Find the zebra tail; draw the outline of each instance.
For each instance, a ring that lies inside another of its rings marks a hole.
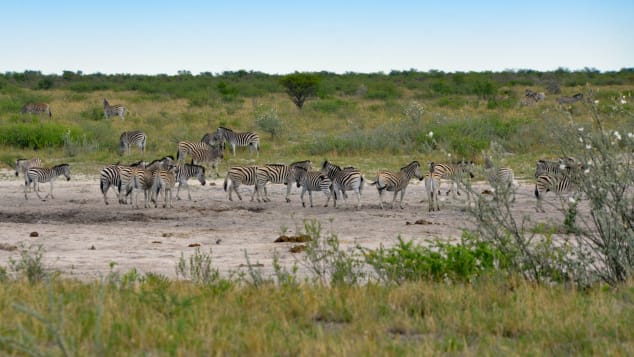
[[[100,187],[102,194],[106,194],[105,193],[104,189],[105,183],[102,179],[100,182]]]
[[[534,193],[536,198],[539,198],[539,191],[537,187],[537,186],[536,184]]]
[[[228,174],[225,178],[223,186],[225,192],[227,192],[227,187],[229,175],[228,177]]]

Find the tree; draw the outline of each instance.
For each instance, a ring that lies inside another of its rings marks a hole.
[[[310,97],[315,95],[319,86],[320,81],[320,77],[314,74],[306,73],[300,73],[296,72],[285,76],[280,79],[280,83],[284,86],[291,99],[299,109],[302,109],[304,102]]]

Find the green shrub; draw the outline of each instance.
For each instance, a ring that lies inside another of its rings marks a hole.
[[[405,243],[399,236],[397,245],[388,249],[381,247],[379,249],[365,252],[366,262],[373,268],[380,280],[399,283],[407,281],[430,280],[437,281],[468,282],[486,273],[496,271],[500,266],[504,266],[505,262],[501,259],[502,255],[490,245],[465,231],[462,236],[460,242],[456,244],[447,243],[436,240],[432,242],[430,246],[416,245],[411,241]]]
[[[31,124],[17,123],[15,124],[7,124],[0,127],[0,145],[15,146],[21,148],[41,149],[47,147],[61,147],[64,143],[65,136],[70,135],[71,138],[76,139],[82,137],[81,129],[70,127],[55,123]]]
[[[277,136],[283,129],[283,125],[281,120],[278,115],[277,111],[273,108],[257,107],[255,114],[255,121],[257,126],[264,131],[270,134],[273,138]]]

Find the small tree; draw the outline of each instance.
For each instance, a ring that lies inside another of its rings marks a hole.
[[[291,99],[299,109],[302,109],[305,100],[315,95],[319,87],[320,79],[318,75],[307,73],[300,73],[296,72],[285,76],[280,79],[280,83],[284,86]]]
[[[279,117],[277,112],[274,108],[258,107],[255,112],[255,121],[258,127],[264,131],[270,134],[272,138],[275,138],[277,134],[279,134],[283,128],[282,122]]]

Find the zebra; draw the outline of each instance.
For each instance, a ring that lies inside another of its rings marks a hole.
[[[188,193],[188,198],[190,201],[192,200],[190,191],[189,186],[187,182],[190,178],[197,178],[203,187],[206,183],[205,178],[205,169],[203,166],[192,164],[186,164],[182,165],[178,165],[175,172],[176,176],[176,180],[179,184],[176,197],[180,201],[179,193],[182,186],[186,186]]]
[[[216,177],[220,177],[218,170],[220,160],[224,159],[224,153],[221,145],[209,145],[203,142],[180,141],[177,145],[177,161],[183,161],[189,153],[192,158],[192,164],[209,163],[216,173]]]
[[[138,190],[143,190],[145,198],[145,207],[148,208],[148,194],[153,184],[153,176],[155,171],[159,169],[170,169],[173,165],[173,158],[170,156],[166,156],[161,159],[155,160],[146,166],[144,167],[119,167],[120,178],[119,185],[119,203],[123,204],[127,203],[125,198],[132,193],[131,203],[134,203],[135,207],[138,208]]]
[[[144,153],[146,142],[147,137],[145,133],[141,131],[126,131],[121,134],[120,139],[119,151],[121,156],[125,152],[130,155],[130,150],[131,146],[137,146]]]
[[[107,197],[107,193],[110,188],[111,187],[119,189],[120,177],[120,169],[121,165],[117,164],[110,165],[103,167],[100,173],[100,189],[103,195],[105,204],[108,205]],[[142,161],[138,161],[128,166],[133,167],[145,167],[145,163]]]
[[[234,191],[240,200],[243,200],[238,190],[239,186],[242,184],[255,186],[250,200],[253,201],[255,195],[258,194],[257,201],[260,203],[261,193],[258,189],[257,182],[257,176],[258,166],[235,166],[230,168],[225,178],[223,187],[225,192],[228,192],[228,197],[229,201],[232,201],[232,190]]]
[[[112,116],[119,116],[122,120],[126,119],[124,117],[126,111],[126,107],[122,105],[116,104],[118,105],[110,105],[108,101],[104,98],[103,104],[104,106],[104,112],[106,119],[108,119]]]
[[[175,172],[177,169],[177,167],[173,167],[167,170],[165,169],[159,169],[154,172],[153,177],[152,191],[151,195],[151,199],[155,206],[155,209],[158,205],[158,197],[160,192],[163,192],[164,201],[163,208],[167,208],[168,204],[170,208],[173,208],[172,199],[172,195],[173,189],[177,180]]]
[[[574,167],[577,163],[576,159],[569,157],[562,157],[555,161],[539,159],[536,163],[535,178],[543,174],[549,174],[558,175],[562,173],[566,168]]]
[[[25,200],[28,200],[27,193],[27,187],[33,182],[34,190],[38,197],[44,202],[49,195],[53,200],[53,184],[57,177],[63,174],[69,182],[70,180],[70,166],[67,164],[61,164],[49,168],[33,167],[28,169],[26,174],[27,182],[24,192]],[[50,192],[43,199],[40,195],[38,189],[39,183],[44,183],[46,182],[50,182]]]
[[[213,132],[215,133],[206,133],[200,141],[209,145],[214,146],[220,145],[221,148],[224,152],[225,146],[225,142],[223,138],[222,134],[221,134],[217,132]]]
[[[546,95],[542,92],[535,92],[529,89],[526,89],[524,99],[522,100],[522,104],[526,105],[530,105],[538,102],[544,99]]]
[[[288,204],[291,200],[289,198],[293,180],[295,182],[295,174],[294,167],[299,166],[308,170],[312,170],[312,162],[309,160],[294,162],[289,165],[281,164],[267,164],[264,166],[258,168],[257,174],[257,186],[258,190],[262,189],[264,192],[264,201],[270,201],[266,188],[266,183],[269,182],[276,184],[283,184],[287,186],[285,199]]]
[[[218,140],[225,141],[231,146],[234,157],[236,155],[235,151],[237,146],[249,146],[249,151],[251,155],[254,149],[259,157],[260,140],[258,134],[251,132],[235,132],[232,130],[225,127],[218,127],[217,130],[217,135],[214,142],[215,144]]]
[[[426,192],[428,197],[429,205],[428,212],[439,211],[438,195],[440,184],[440,178],[433,175],[436,165],[434,161],[429,164],[429,172],[424,176]]]
[[[451,184],[450,191],[454,200],[456,199],[456,194],[460,195],[459,189],[460,185],[464,185],[465,174],[470,178],[474,178],[474,174],[472,173],[473,167],[473,162],[462,161],[454,164],[436,163],[432,175],[439,179],[445,179],[450,180]],[[470,194],[467,188],[467,202],[470,203]],[[454,184],[456,185],[456,191],[453,190]]]
[[[485,156],[485,168],[487,179],[497,195],[502,188],[502,193],[506,195],[508,193],[512,191],[515,180],[514,177],[514,173],[511,168],[505,167],[495,168],[489,156]],[[512,198],[511,202],[515,202],[515,192],[513,189],[512,193]]]
[[[27,186],[27,179],[26,174],[29,168],[34,167],[42,167],[42,163],[41,159],[37,158],[28,159],[24,159],[22,158],[16,159],[16,167],[15,176],[18,177],[20,172],[21,173],[22,173],[24,177],[25,181],[25,186]]]
[[[31,103],[24,105],[21,110],[21,113],[24,114],[28,113],[31,114],[48,114],[49,118],[53,117],[52,116],[52,113],[50,109],[50,105],[46,103]]]
[[[400,192],[400,208],[404,209],[402,204],[405,193],[410,180],[415,177],[421,180],[424,178],[420,169],[420,164],[417,160],[412,162],[401,168],[397,174],[390,171],[384,170],[379,171],[376,176],[374,182],[371,182],[370,185],[376,185],[379,195],[381,209],[384,209],[383,202],[383,191],[393,191],[394,195],[391,207],[394,208],[394,204],[398,193]]]
[[[294,166],[295,174],[295,179],[297,187],[301,187],[302,191],[300,197],[302,202],[302,206],[305,207],[305,203],[303,198],[306,191],[309,193],[310,206],[313,207],[312,192],[315,191],[321,191],[326,195],[327,199],[324,207],[327,207],[331,196],[337,194],[333,190],[333,185],[331,180],[325,175],[319,171],[309,171],[301,166]]]
[[[545,192],[551,191],[558,195],[576,190],[576,186],[571,178],[570,174],[562,174],[558,175],[554,174],[543,174],[537,177],[534,194],[536,198],[536,212],[545,212],[542,206],[542,199]]]
[[[578,93],[570,97],[561,97],[557,100],[560,105],[568,104],[572,104],[576,102],[581,101],[583,98],[584,97],[582,93]]]
[[[336,209],[336,199],[340,190],[345,201],[347,198],[346,190],[351,190],[355,192],[357,197],[357,209],[361,208],[360,198],[364,183],[364,179],[362,173],[357,169],[353,167],[347,167],[343,169],[327,160],[326,159],[322,165],[321,173],[326,174],[333,184],[333,190],[336,194],[334,196],[334,206]]]

